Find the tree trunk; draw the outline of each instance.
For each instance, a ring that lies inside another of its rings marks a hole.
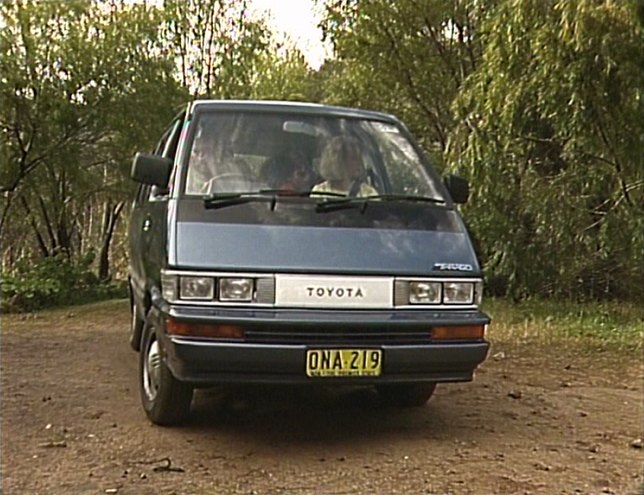
[[[23,207],[25,211],[27,217],[36,237],[37,243],[42,257],[48,257],[51,253],[42,235],[41,234],[33,214],[26,199],[25,199],[23,195],[20,199]]]
[[[126,202],[120,202],[113,206],[106,202],[103,218],[102,227],[102,240],[99,255],[98,277],[100,281],[105,282],[110,279],[109,252],[111,243],[118,218]]]
[[[12,192],[5,192],[4,195],[4,200],[2,203],[2,212],[0,215],[0,249],[1,251],[4,247],[5,236],[3,235],[5,222],[6,222],[13,198],[14,197]]]

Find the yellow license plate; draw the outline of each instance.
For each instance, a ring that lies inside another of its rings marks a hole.
[[[331,377],[378,376],[381,374],[382,362],[382,350],[374,349],[317,349],[315,350],[307,350],[306,357],[306,374],[310,377]]]

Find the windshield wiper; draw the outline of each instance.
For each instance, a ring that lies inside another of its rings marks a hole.
[[[344,209],[359,208],[363,214],[369,203],[382,202],[389,202],[393,201],[400,202],[420,202],[436,204],[443,204],[446,202],[441,199],[423,196],[395,194],[383,194],[361,197],[343,197],[336,199],[331,199],[319,202],[316,207],[316,211],[321,213],[341,210]]]
[[[271,204],[271,210],[275,209],[275,204],[277,200],[277,194],[267,193],[261,191],[257,192],[222,193],[214,193],[204,198],[204,206],[209,209],[216,209],[234,205],[243,204],[253,202],[267,202]]]
[[[345,198],[345,195],[332,192],[298,191],[287,189],[264,189],[257,191],[242,192],[232,193],[214,193],[204,198],[204,204],[206,208],[214,209],[253,202],[265,202],[270,203],[270,209],[274,210],[278,199],[318,197]]]
[[[390,201],[413,202],[423,202],[437,204],[444,204],[446,200],[425,196],[412,195],[398,194],[384,194],[380,195],[376,195],[368,196],[361,199],[369,200]]]

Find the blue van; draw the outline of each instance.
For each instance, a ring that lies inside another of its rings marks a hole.
[[[152,154],[138,153],[133,162],[132,179],[140,183],[131,214],[129,237],[129,268],[132,317],[130,343],[139,353],[139,378],[143,408],[153,424],[174,425],[188,418],[194,389],[220,384],[243,383],[373,385],[387,402],[404,407],[424,405],[439,382],[469,381],[489,350],[484,334],[490,318],[479,310],[483,291],[482,274],[470,237],[455,205],[468,199],[468,182],[453,175],[440,179],[401,121],[385,113],[306,103],[255,101],[203,101],[192,101],[170,124]]]

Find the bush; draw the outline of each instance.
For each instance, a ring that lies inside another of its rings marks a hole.
[[[15,265],[13,271],[9,274],[3,274],[0,280],[1,312],[17,312],[32,311],[43,308],[60,305],[76,304],[117,297],[125,297],[127,293],[125,283],[101,283],[91,270],[90,266],[94,259],[94,253],[90,252],[79,260],[75,261],[71,260],[65,255],[61,254],[41,259],[34,263],[28,260],[22,260]]]

